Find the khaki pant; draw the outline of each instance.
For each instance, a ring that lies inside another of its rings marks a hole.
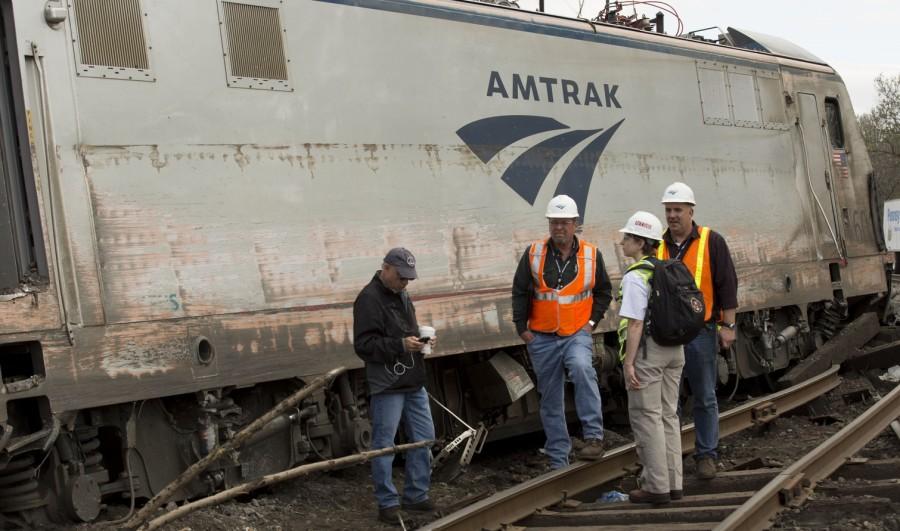
[[[635,438],[638,457],[644,468],[640,480],[641,488],[647,492],[660,494],[682,489],[682,461],[680,425],[677,409],[681,375],[684,364],[683,346],[664,347],[655,343],[651,338],[647,337],[647,356],[644,357],[643,347],[639,348],[635,362],[635,372],[643,388],[628,391],[630,421]]]

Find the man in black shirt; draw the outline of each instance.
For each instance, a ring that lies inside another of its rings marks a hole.
[[[409,281],[417,278],[414,255],[405,248],[393,248],[385,257],[381,268],[354,301],[354,348],[358,356],[365,361],[367,383],[370,396],[369,413],[373,428],[371,449],[378,449],[393,446],[397,430],[402,419],[410,442],[434,439],[435,435],[425,383],[426,377],[422,350],[428,343],[419,340],[415,309],[405,289]],[[371,466],[380,521],[396,525],[400,523],[400,505],[405,510],[430,512],[436,509],[428,497],[431,467],[431,453],[429,447],[409,450],[406,457],[405,478],[402,501],[392,481],[393,454],[374,458]]]
[[[577,205],[570,196],[560,195],[551,200],[547,209],[550,237],[534,243],[524,252],[514,277],[512,291],[513,320],[520,336],[525,343],[536,375],[540,400],[540,413],[546,437],[545,449],[553,469],[567,466],[571,444],[565,418],[564,384],[567,376],[573,382],[576,410],[581,421],[586,444],[577,455],[583,459],[599,459],[604,453],[602,409],[596,371],[593,366],[593,343],[592,330],[603,317],[611,301],[611,282],[606,272],[601,254],[596,247],[575,237],[578,217]]]
[[[694,455],[697,466],[697,476],[701,479],[713,479],[718,469],[716,465],[719,435],[718,404],[715,390],[718,372],[719,349],[728,350],[736,339],[736,317],[738,280],[727,243],[719,233],[694,222],[695,197],[692,189],[684,183],[675,182],[665,190],[661,201],[665,208],[668,227],[663,236],[663,242],[658,251],[658,259],[680,259],[694,276],[703,296],[707,311],[707,325],[696,338],[684,347],[685,361],[682,380],[687,379],[694,397],[693,414],[696,441]]]

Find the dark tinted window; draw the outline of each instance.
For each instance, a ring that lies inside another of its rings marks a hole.
[[[839,105],[836,99],[830,98],[826,98],[825,103],[826,117],[828,132],[831,142],[833,148],[844,148],[844,137]]]

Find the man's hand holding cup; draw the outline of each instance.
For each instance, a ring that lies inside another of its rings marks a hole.
[[[433,347],[436,343],[436,332],[434,328],[429,326],[419,326],[419,336],[418,340],[423,346],[420,351],[426,355],[431,354]]]

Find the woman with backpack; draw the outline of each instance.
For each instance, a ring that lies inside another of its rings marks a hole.
[[[635,260],[622,277],[619,294],[619,326],[620,356],[623,366],[628,395],[630,421],[635,438],[638,457],[643,466],[638,489],[629,492],[629,500],[636,503],[663,504],[682,498],[682,460],[680,426],[677,410],[681,375],[684,364],[683,345],[662,346],[653,339],[645,326],[651,294],[650,286],[655,267],[659,262],[652,258],[662,238],[663,225],[657,217],[647,212],[639,211],[630,217],[624,228],[619,231],[623,233],[622,246],[625,255]]]

